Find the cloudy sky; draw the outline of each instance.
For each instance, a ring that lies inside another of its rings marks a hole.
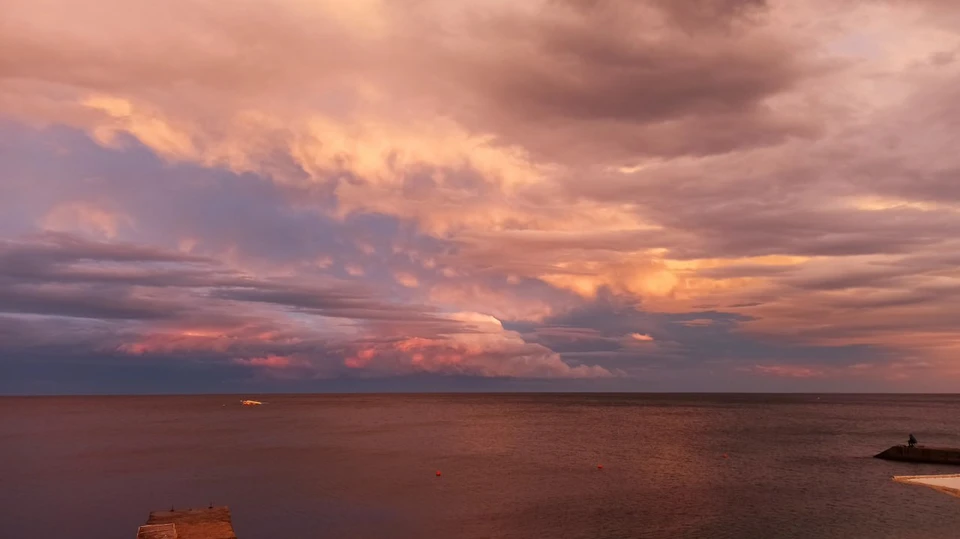
[[[4,0],[0,22],[0,393],[426,390],[954,391],[960,381],[960,3],[950,0],[242,0]]]

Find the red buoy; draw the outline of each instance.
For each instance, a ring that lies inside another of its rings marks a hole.
[[[601,470],[603,469],[603,465],[602,464],[598,464],[597,467],[597,469]]]
[[[727,459],[728,458],[728,454],[725,453],[721,456],[725,459]]]
[[[436,476],[439,477],[441,477],[442,476],[441,471],[437,470],[436,472]]]

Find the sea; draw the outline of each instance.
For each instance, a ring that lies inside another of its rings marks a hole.
[[[891,476],[960,472],[960,468],[882,461],[871,456],[914,433],[922,444],[960,446],[960,395],[572,394],[357,394],[349,395],[241,395],[109,397],[0,397],[0,539],[132,539],[151,511],[227,504],[239,539],[678,538],[800,538],[927,539],[960,537],[960,500],[929,489],[893,482]],[[264,401],[263,406],[240,406],[244,397]]]

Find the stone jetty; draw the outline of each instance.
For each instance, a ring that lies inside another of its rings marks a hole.
[[[197,509],[192,509],[151,512],[146,523],[139,527],[137,539],[237,539],[232,526],[230,510],[226,506]]]
[[[956,448],[922,446],[896,445],[876,455],[875,458],[890,460],[921,463],[942,464],[960,465],[960,449]]]

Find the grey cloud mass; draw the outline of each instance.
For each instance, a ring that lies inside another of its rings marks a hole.
[[[0,58],[0,392],[161,389],[194,375],[190,388],[335,389],[339,387],[486,387],[801,390],[848,388],[908,390],[951,389],[958,370],[960,158],[954,148],[960,117],[960,7],[946,0],[849,2],[765,0],[539,0],[527,3],[419,1],[415,3],[299,1],[221,3],[204,0],[52,2],[9,1],[3,10]]]

